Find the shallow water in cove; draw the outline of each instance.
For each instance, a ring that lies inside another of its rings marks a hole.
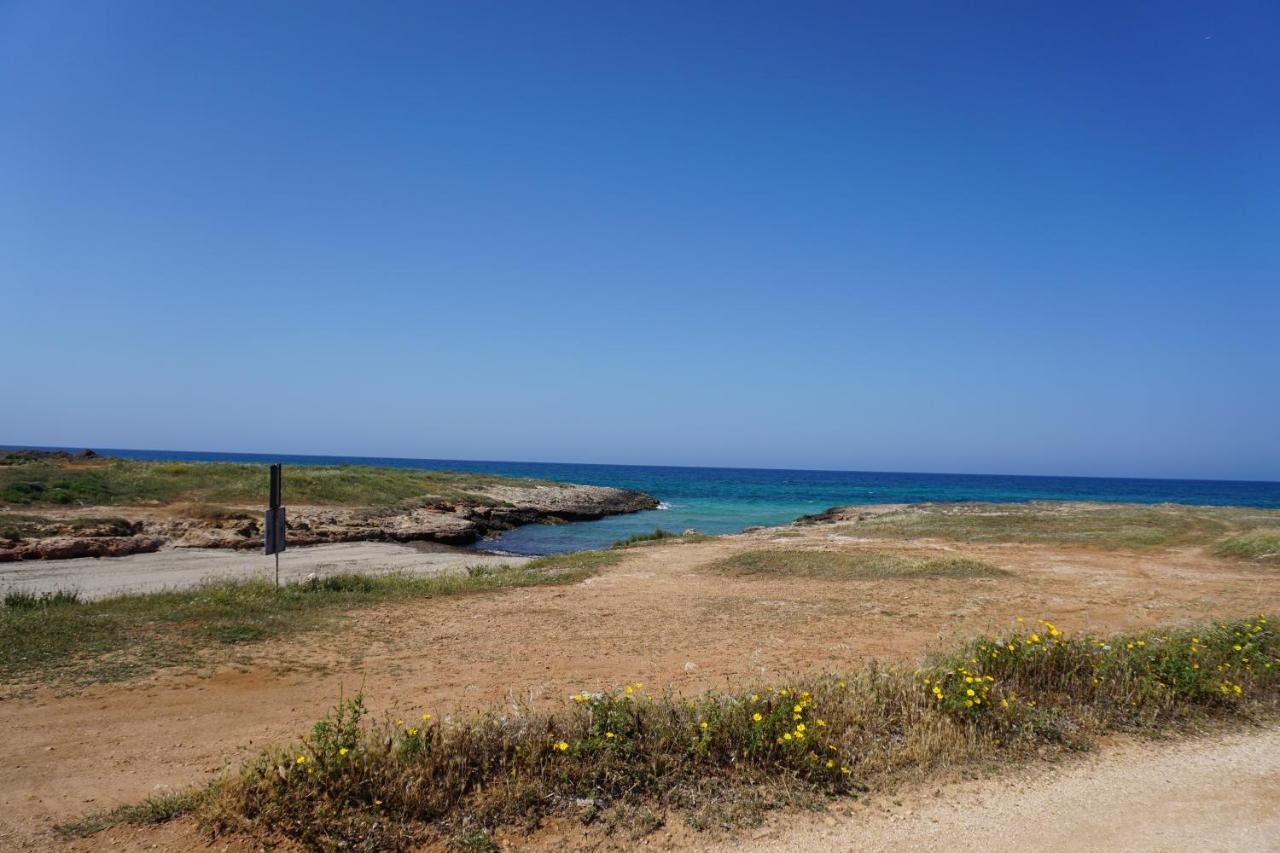
[[[603,547],[635,533],[648,532],[659,526],[677,533],[689,528],[712,534],[736,532],[748,526],[781,524],[835,505],[937,501],[1093,500],[1119,502],[1230,505],[1280,508],[1280,483],[1254,482],[820,471],[800,470],[700,468],[318,456],[100,449],[100,453],[134,459],[251,462],[297,464],[353,464],[475,472],[639,489],[663,501],[662,509],[566,525],[529,525],[478,543],[476,547],[522,554],[544,554]]]

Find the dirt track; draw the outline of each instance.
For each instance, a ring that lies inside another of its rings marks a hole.
[[[611,687],[633,679],[686,692],[781,677],[789,672],[840,669],[869,657],[911,659],[954,638],[1005,627],[1015,615],[1050,618],[1065,630],[1107,630],[1170,624],[1279,609],[1280,593],[1273,576],[1190,551],[1138,554],[1021,545],[951,546],[923,542],[908,547],[976,555],[1010,571],[1005,578],[851,581],[726,578],[699,570],[711,560],[748,547],[793,547],[805,539],[778,539],[764,531],[700,543],[664,544],[633,549],[621,564],[577,586],[533,588],[380,607],[353,614],[341,631],[250,647],[251,660],[229,663],[211,678],[158,674],[142,681],[98,686],[64,698],[42,689],[34,697],[0,702],[0,725],[8,734],[12,772],[0,780],[0,845],[48,846],[50,822],[141,798],[158,790],[198,783],[252,755],[267,742],[285,740],[306,729],[337,697],[363,685],[371,708],[395,711],[423,709],[439,714],[509,702],[558,704],[576,690]],[[807,529],[808,543],[864,548],[864,543],[830,539],[830,527]]]
[[[859,851],[933,850],[988,851],[1280,851],[1280,727],[1172,742],[1117,742],[1090,756],[1058,765],[1035,764],[980,781],[925,787],[871,799],[842,816],[776,819],[749,839],[756,851],[826,850]],[[718,846],[721,850],[742,849],[742,839]]]

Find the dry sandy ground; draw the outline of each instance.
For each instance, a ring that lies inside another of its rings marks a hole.
[[[75,589],[87,600],[128,592],[132,593],[193,586],[206,579],[252,578],[274,579],[275,559],[254,551],[223,549],[167,549],[156,552],[109,558],[90,557],[60,560],[34,560],[0,563],[0,589],[39,592]],[[313,573],[323,576],[347,572],[402,572],[428,575],[475,565],[523,564],[525,558],[491,556],[443,546],[416,546],[379,542],[357,542],[291,548],[280,557],[280,580],[300,580]]]
[[[29,697],[0,701],[0,729],[6,733],[8,771],[0,781],[0,846],[46,848],[50,823],[144,797],[159,790],[199,783],[255,754],[266,743],[291,739],[320,717],[344,688],[349,693],[363,685],[370,708],[407,713],[422,709],[441,715],[509,702],[559,705],[577,690],[607,688],[634,680],[687,692],[784,678],[791,673],[848,668],[869,657],[916,660],[924,651],[983,631],[1005,628],[1016,615],[1049,618],[1065,630],[1112,630],[1172,624],[1280,610],[1280,588],[1272,574],[1213,558],[1193,549],[1160,553],[1126,553],[1025,545],[956,546],[924,542],[904,547],[981,557],[1011,572],[1004,578],[851,581],[721,577],[702,570],[712,560],[747,548],[811,546],[858,548],[870,544],[835,536],[830,527],[817,526],[792,539],[765,530],[698,543],[665,543],[632,549],[621,563],[580,584],[384,605],[352,614],[340,630],[249,646],[251,660],[238,659],[208,678],[160,673],[134,682],[100,685],[63,697],[44,687]],[[167,828],[154,837],[164,849],[188,843],[168,842],[179,829]],[[1207,785],[1201,796],[1218,808],[1217,790]]]
[[[1039,763],[978,781],[918,788],[888,797],[871,797],[867,803],[825,818],[790,816],[772,819],[763,830],[708,849],[735,850],[748,846],[757,851],[829,850],[844,851],[950,850],[955,851],[1280,851],[1280,727],[1176,742],[1111,743],[1092,756],[1058,765]]]

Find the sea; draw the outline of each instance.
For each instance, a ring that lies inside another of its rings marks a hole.
[[[476,543],[479,549],[526,555],[540,555],[603,547],[633,534],[650,532],[659,527],[677,534],[691,528],[707,534],[735,533],[752,526],[781,524],[837,505],[942,501],[1024,502],[1034,500],[1078,500],[1141,503],[1169,503],[1280,508],[1280,482],[945,474],[650,466],[232,453],[95,448],[100,454],[135,459],[300,464],[344,464],[473,472],[637,489],[658,498],[660,509],[562,525],[528,525]]]

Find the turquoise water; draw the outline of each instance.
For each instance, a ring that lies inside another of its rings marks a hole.
[[[937,501],[1091,500],[1120,502],[1228,505],[1280,508],[1280,483],[1254,482],[810,471],[800,470],[696,468],[444,460],[243,454],[103,449],[101,453],[129,458],[305,464],[355,464],[477,472],[640,489],[663,501],[662,509],[567,525],[528,525],[476,546],[522,554],[543,554],[602,547],[635,533],[648,532],[659,526],[678,533],[690,527],[711,534],[740,531],[747,526],[781,524],[835,505]]]

